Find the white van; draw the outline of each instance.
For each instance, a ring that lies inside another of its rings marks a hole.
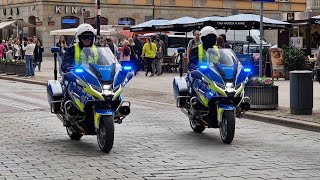
[[[223,34],[225,34],[227,42],[232,46],[236,46],[233,48],[236,53],[244,54],[253,53],[259,53],[260,41],[260,31],[258,30],[217,30],[218,35]],[[266,39],[262,38],[262,42],[263,48],[269,48],[273,45],[269,44]]]

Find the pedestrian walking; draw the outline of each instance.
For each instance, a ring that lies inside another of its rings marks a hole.
[[[142,56],[145,57],[145,60],[147,64],[147,69],[145,74],[147,77],[149,71],[150,73],[151,71],[151,76],[149,77],[154,76],[154,72],[152,68],[152,64],[156,56],[157,48],[155,44],[153,43],[151,38],[149,38],[151,37],[147,38],[147,43],[145,43],[143,47]]]
[[[37,65],[38,67],[38,71],[41,71],[41,66],[43,54],[42,56],[43,51],[44,53],[44,48],[42,46],[40,41],[38,41],[35,48],[34,52],[34,56],[35,62],[36,63],[35,67],[35,69]]]
[[[122,46],[120,56],[120,61],[121,65],[129,64],[130,60],[131,53],[130,44],[128,40],[124,40]]]
[[[3,59],[5,55],[5,40],[2,40],[2,43],[0,45],[0,59]]]

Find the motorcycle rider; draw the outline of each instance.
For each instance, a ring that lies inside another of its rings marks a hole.
[[[94,45],[94,41],[95,29],[89,24],[83,23],[85,24],[82,24],[77,27],[77,31],[75,37],[76,43],[72,46],[67,49],[64,55],[63,61],[61,67],[62,71],[65,73],[69,71],[69,69],[76,65],[81,65],[83,61],[87,61],[89,62],[96,63],[98,60],[98,54],[96,46]]]
[[[69,47],[66,51],[64,55],[63,61],[61,66],[61,70],[64,72],[63,77],[63,82],[68,81],[64,85],[66,89],[67,89],[70,80],[74,78],[72,74],[68,73],[72,67],[77,66],[82,64],[82,62],[91,63],[97,63],[98,59],[98,52],[96,47],[94,44],[96,31],[95,30],[90,24],[85,24],[85,23],[78,26],[77,29],[75,37],[76,43],[72,46]],[[65,126],[69,126],[70,124],[69,120],[64,119],[63,125]],[[64,93],[65,100],[68,99],[67,90],[66,91],[65,89],[65,95]]]
[[[199,61],[200,62],[206,61],[207,59],[206,52],[207,54],[207,52],[209,48],[210,54],[215,54],[215,57],[213,57],[213,61],[214,61],[218,60],[219,54],[218,48],[216,45],[217,34],[216,29],[210,26],[205,26],[205,27],[201,29],[200,34],[201,44],[196,47],[192,49],[191,49],[189,62],[188,67],[189,70],[191,70],[198,66]]]

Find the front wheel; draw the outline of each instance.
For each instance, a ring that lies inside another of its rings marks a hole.
[[[235,111],[232,111],[228,110],[223,112],[222,119],[220,125],[220,136],[223,142],[227,144],[229,144],[233,141],[235,130]]]
[[[72,140],[80,140],[83,135],[82,133],[77,130],[72,126],[67,126],[69,127],[66,127],[67,132],[69,136]]]
[[[113,146],[114,138],[114,120],[113,116],[102,116],[100,120],[99,128],[97,132],[97,138],[98,144],[102,152],[107,153],[109,153]]]

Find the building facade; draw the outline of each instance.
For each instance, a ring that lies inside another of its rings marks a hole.
[[[222,16],[227,16],[238,13],[258,13],[260,7],[259,3],[255,3],[250,0],[101,0],[101,25],[114,25],[120,29],[135,25],[154,18],[174,19],[184,16],[189,16],[197,18],[201,17],[217,15]],[[48,53],[50,48],[53,44],[53,37],[49,35],[49,31],[53,30],[77,27],[81,23],[86,22],[95,25],[95,0],[56,0],[52,1],[38,0],[0,0],[0,19],[4,20],[9,19],[20,19],[36,26],[33,28],[14,29],[9,31],[2,31],[2,39],[11,36],[31,36],[35,35],[41,39]],[[265,3],[264,8],[264,15],[276,19],[281,19],[281,13],[286,12],[297,12],[306,10],[306,0],[276,0],[276,3]]]

